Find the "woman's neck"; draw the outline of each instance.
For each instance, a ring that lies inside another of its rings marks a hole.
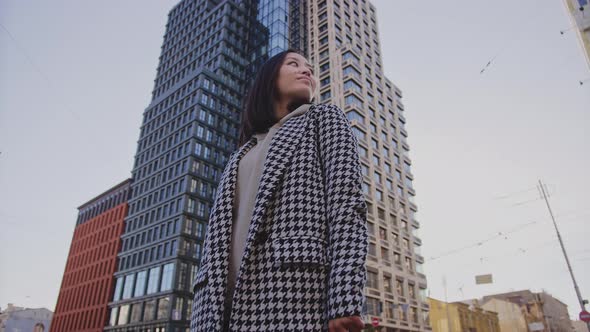
[[[274,106],[274,114],[277,121],[278,121],[289,113],[289,107],[288,109],[289,102],[287,101],[275,101]]]
[[[275,101],[274,106],[274,114],[277,121],[278,121],[285,116],[302,105],[310,103],[310,101],[305,99],[289,99],[291,100],[279,101]]]

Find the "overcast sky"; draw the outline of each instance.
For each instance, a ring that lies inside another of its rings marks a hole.
[[[570,315],[576,317],[579,309],[572,283],[545,205],[536,188],[539,179],[544,181],[582,293],[590,299],[590,231],[587,221],[590,216],[590,159],[588,152],[590,117],[590,81],[581,87],[578,82],[590,78],[590,73],[573,30],[559,34],[572,25],[561,1],[503,0],[411,1],[375,0],[385,74],[403,91],[419,221],[430,296],[444,300],[443,277],[447,278],[449,302],[519,289],[545,290],[570,306]],[[77,207],[130,176],[143,111],[149,102],[168,11],[178,0],[66,1],[0,0],[0,79],[0,308],[10,304],[54,310],[77,214]],[[475,285],[475,275],[493,273],[493,285]],[[481,70],[492,59],[482,75]]]

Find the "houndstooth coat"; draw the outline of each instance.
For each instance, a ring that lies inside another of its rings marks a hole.
[[[365,261],[368,249],[368,239],[366,221],[367,207],[362,188],[362,176],[358,150],[358,142],[343,111],[335,105],[317,103],[301,116],[290,118],[281,126],[272,139],[264,165],[242,261],[238,274],[230,317],[230,331],[328,331],[328,321],[336,318],[364,314],[366,275]],[[201,266],[193,282],[194,298],[191,317],[190,331],[221,332],[228,270],[232,224],[233,200],[239,161],[257,141],[253,137],[230,156],[222,175],[210,215]]]

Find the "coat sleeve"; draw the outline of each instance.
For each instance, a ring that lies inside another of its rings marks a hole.
[[[366,301],[364,291],[366,284],[366,259],[368,251],[367,216],[367,205],[362,188],[362,175],[358,147],[358,141],[352,130],[350,123],[341,109],[334,105],[324,105],[318,109],[317,119],[318,141],[319,152],[324,171],[330,247],[331,266],[328,284],[328,313],[330,321],[336,318],[361,315]]]

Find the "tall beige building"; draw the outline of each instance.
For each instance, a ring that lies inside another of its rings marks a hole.
[[[367,265],[368,275],[368,286],[366,290],[368,319],[378,318],[383,331],[430,331],[428,315],[429,306],[425,296],[427,284],[422,268],[424,260],[420,253],[421,241],[417,234],[420,225],[416,218],[417,207],[414,200],[415,192],[412,186],[413,176],[405,126],[406,122],[401,90],[384,76],[380,48],[375,6],[366,0],[321,0],[308,2],[309,43],[308,48],[310,61],[315,64],[320,83],[319,101],[342,106],[359,140],[364,180],[363,186],[368,204],[370,243]]]
[[[589,70],[590,68],[590,5],[588,0],[563,0],[565,3],[566,9],[570,17],[572,26],[576,33],[582,48]]]

